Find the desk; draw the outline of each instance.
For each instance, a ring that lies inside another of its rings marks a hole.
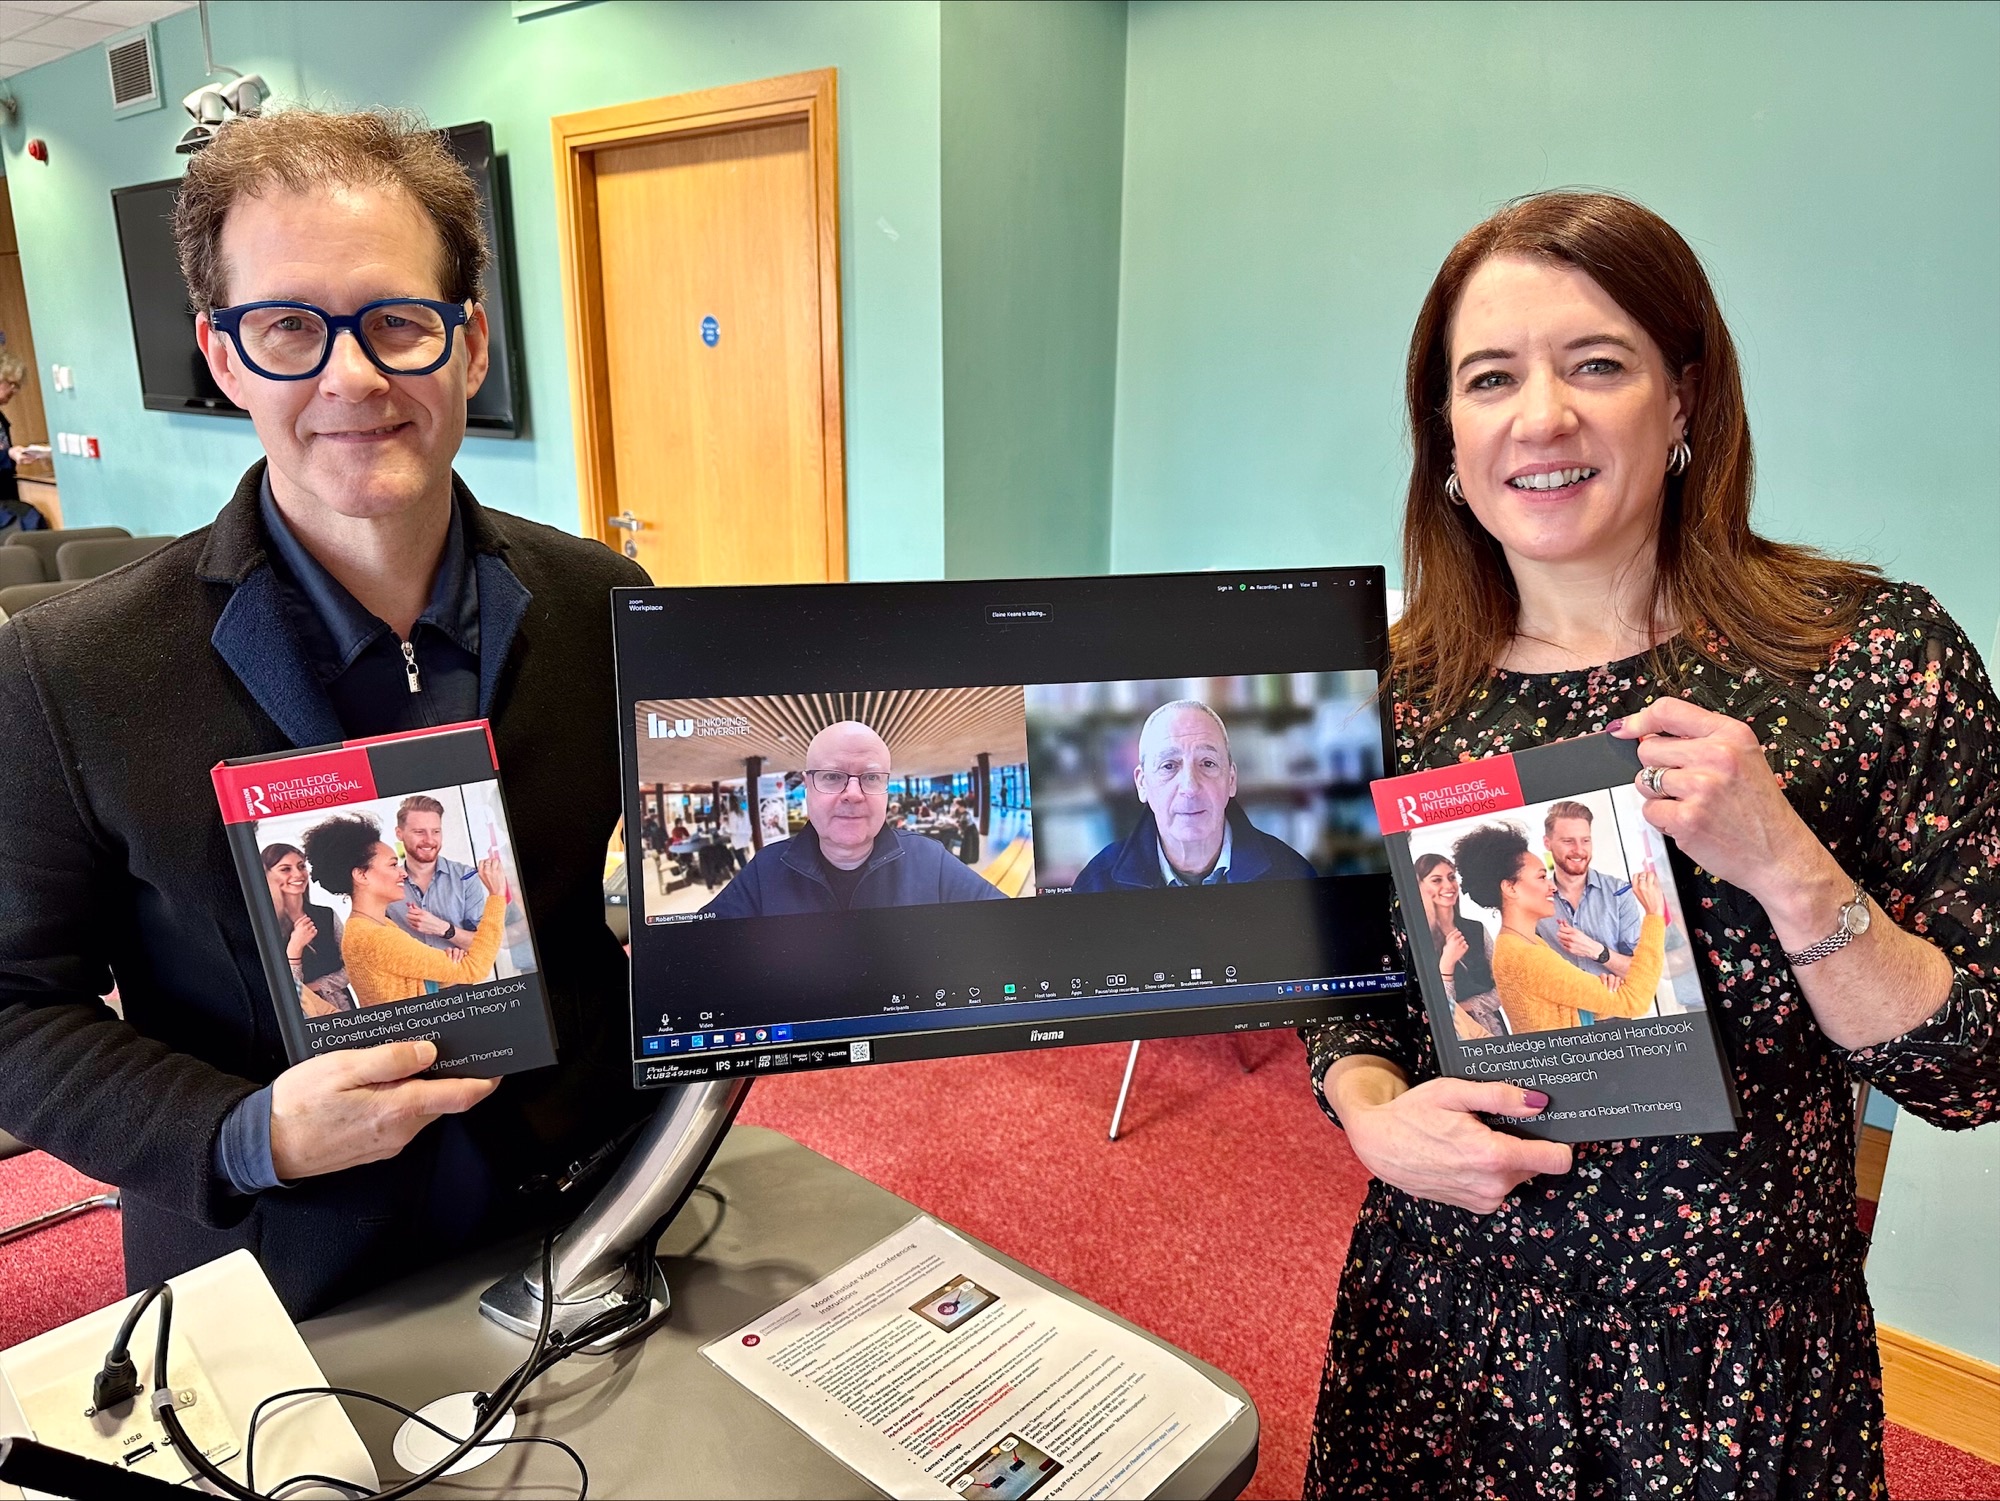
[[[726,1210],[704,1191],[694,1196],[664,1237],[660,1254],[675,1301],[669,1323],[636,1347],[599,1360],[578,1356],[541,1378],[518,1404],[519,1433],[557,1436],[576,1447],[590,1467],[592,1497],[878,1497],[883,1495],[702,1357],[700,1347],[782,1302],[909,1221],[916,1207],[774,1131],[738,1125],[726,1137],[703,1182],[726,1199]],[[526,1356],[529,1345],[478,1316],[477,1298],[495,1278],[524,1264],[537,1248],[523,1241],[422,1273],[304,1324],[300,1331],[331,1383],[371,1391],[416,1408],[444,1394],[496,1384]],[[1227,1374],[1181,1355],[1245,1404],[1234,1422],[1171,1476],[1163,1497],[1235,1497],[1248,1482],[1256,1464],[1260,1423],[1247,1392]],[[575,1467],[545,1446],[515,1446],[474,1471],[433,1485],[427,1495],[561,1498],[575,1496]],[[398,1418],[352,1403],[349,1410],[387,1480],[397,1470],[388,1455]],[[984,1247],[1028,1278],[1095,1309],[1034,1270]]]

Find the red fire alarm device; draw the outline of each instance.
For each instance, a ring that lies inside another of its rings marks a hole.
[[[29,141],[27,147],[27,153],[31,159],[39,163],[46,164],[49,159],[49,153],[46,141],[38,137]]]

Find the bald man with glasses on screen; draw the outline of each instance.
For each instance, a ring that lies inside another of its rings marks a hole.
[[[1139,737],[1139,763],[1134,769],[1135,789],[1145,811],[1132,834],[1095,854],[1070,888],[1074,892],[1191,887],[1274,879],[1304,879],[1316,875],[1310,863],[1280,840],[1255,828],[1236,801],[1237,777],[1226,726],[1216,712],[1199,701],[1183,700],[1165,704],[1148,716]]]
[[[805,784],[808,827],[792,838],[763,849],[703,911],[716,917],[754,917],[1003,899],[1003,893],[963,864],[937,841],[887,827],[888,789],[893,760],[886,742],[866,724],[844,720],[819,731],[806,750]]]

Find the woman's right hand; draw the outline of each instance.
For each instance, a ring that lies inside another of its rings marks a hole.
[[[1440,969],[1445,979],[1451,979],[1458,965],[1468,953],[1469,945],[1464,933],[1455,924],[1443,942],[1440,953]]]
[[[490,856],[478,863],[477,869],[479,877],[490,894],[503,895],[505,890],[505,878],[501,862],[497,856]]]
[[[1659,877],[1656,871],[1649,866],[1634,875],[1631,885],[1633,893],[1646,915],[1658,917],[1664,915],[1665,901]]]
[[[1374,1176],[1416,1197],[1449,1204],[1483,1215],[1494,1213],[1520,1185],[1535,1176],[1569,1172],[1574,1156],[1567,1144],[1511,1136],[1484,1125],[1477,1112],[1531,1119],[1547,1106],[1547,1096],[1511,1085],[1440,1077],[1409,1088],[1382,1103],[1335,1105],[1356,1155]]]
[[[317,927],[309,917],[302,916],[295,920],[287,944],[287,958],[294,962],[302,960],[305,950],[313,943],[317,936]]]

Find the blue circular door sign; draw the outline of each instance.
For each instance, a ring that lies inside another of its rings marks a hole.
[[[701,337],[704,344],[710,347],[716,346],[719,342],[719,321],[712,315],[704,317],[700,325]]]

